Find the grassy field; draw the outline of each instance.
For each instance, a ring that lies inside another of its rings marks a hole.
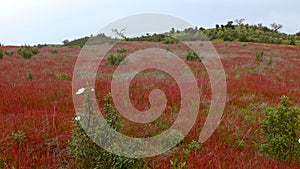
[[[190,144],[193,140],[197,140],[209,109],[211,94],[208,75],[204,66],[201,62],[185,61],[192,71],[197,80],[201,93],[201,103],[196,124],[181,144],[165,154],[145,159],[145,168],[175,168],[185,163],[185,168],[299,168],[299,164],[276,161],[260,150],[260,145],[267,141],[261,129],[261,123],[265,116],[261,111],[268,105],[278,104],[282,95],[287,95],[292,102],[299,105],[300,101],[299,75],[300,69],[300,47],[296,46],[235,42],[212,42],[220,56],[225,70],[227,83],[227,100],[225,110],[220,125],[209,140],[201,145],[201,149],[188,150]],[[67,145],[72,139],[71,134],[75,113],[72,98],[72,77],[74,65],[81,49],[75,47],[71,48],[65,47],[43,47],[39,49],[39,53],[30,59],[24,59],[16,53],[19,47],[9,46],[1,46],[3,51],[13,52],[12,56],[5,56],[0,61],[0,117],[1,121],[0,128],[0,168],[76,168],[76,160],[67,150]],[[143,136],[153,136],[170,127],[180,108],[180,93],[175,81],[166,74],[152,70],[148,70],[139,75],[132,81],[130,90],[132,103],[139,110],[146,110],[149,106],[148,95],[151,90],[158,88],[165,92],[168,99],[167,108],[161,117],[153,122],[151,130],[145,125],[134,125],[130,122],[123,119],[121,131],[126,135]],[[96,94],[99,100],[110,91],[110,83],[113,71],[118,67],[103,64],[98,71],[98,80],[96,84]],[[140,49],[155,46],[156,42],[121,42],[111,51],[113,52],[118,48],[125,48],[129,54]],[[184,61],[186,57],[186,49],[178,44],[161,44],[166,50],[177,53]],[[256,52],[264,52],[262,61],[256,60]],[[169,162],[177,160],[177,164]]]

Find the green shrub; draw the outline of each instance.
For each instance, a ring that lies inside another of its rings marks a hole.
[[[197,150],[201,150],[201,146],[198,141],[193,140],[193,141],[189,143],[189,150],[193,151]]]
[[[273,59],[270,55],[268,62],[268,65],[272,65],[273,63]]]
[[[108,64],[111,65],[117,65],[121,64],[121,62],[125,59],[126,55],[126,51],[127,53],[126,49],[122,48],[118,49],[117,50],[117,54],[110,54],[108,58]]]
[[[272,157],[282,161],[288,160],[289,162],[294,161],[300,162],[300,143],[298,143],[298,139],[300,139],[300,109],[297,107],[292,107],[287,96],[282,96],[280,105],[274,106],[270,106],[265,109],[266,118],[262,124],[262,129],[265,134],[267,139],[267,143],[262,145],[262,150],[268,154]]]
[[[26,140],[26,133],[24,131],[20,130],[16,131],[18,132],[12,133],[12,135],[11,136],[14,141],[18,144],[24,143]]]
[[[54,76],[58,79],[63,79],[64,80],[69,78],[71,77],[67,74],[61,73],[57,74]]]
[[[25,46],[21,46],[17,51],[19,55],[26,59],[30,59],[33,55],[39,54],[37,53],[39,52],[37,47],[26,46],[25,44]]]
[[[260,62],[263,62],[263,58],[264,52],[262,51],[258,51],[260,52],[256,52],[256,60]]]
[[[34,80],[32,79],[34,78],[32,72],[30,70],[28,74],[28,79],[30,80]]]
[[[188,51],[187,53],[186,60],[189,61],[197,61],[201,62],[201,59],[195,51]]]
[[[2,49],[0,49],[0,59],[3,59],[4,54],[3,53]]]
[[[7,51],[5,50],[4,52],[6,56],[12,56],[14,54],[13,51]]]
[[[92,132],[92,134],[88,134],[96,137],[90,138],[83,129],[80,124],[81,123],[89,124],[92,123],[103,124],[103,121],[98,121],[104,119],[95,118],[96,113],[94,111],[92,100],[89,93],[84,94],[86,98],[86,102],[84,105],[84,110],[82,111],[88,112],[88,116],[84,115],[85,114],[80,115],[80,119],[77,119],[77,121],[74,121],[74,128],[72,132],[72,141],[69,143],[68,148],[69,152],[75,156],[77,160],[77,167],[82,168],[91,168],[108,169],[112,168],[117,169],[126,169],[137,168],[142,165],[142,160],[138,159],[133,159],[119,156],[109,152],[102,148],[97,145],[93,140],[96,140],[109,146],[109,148],[119,148],[113,144],[115,138],[107,132],[107,128],[98,125],[96,129],[90,129],[90,127],[88,132]],[[107,94],[103,99],[104,103],[104,109],[101,113],[105,114],[106,122],[115,130],[119,132],[120,130],[120,116],[118,112],[113,105],[112,100],[111,94]],[[94,132],[101,132],[106,136],[99,138]],[[134,151],[131,144],[127,147]],[[90,91],[90,89],[86,90]]]
[[[59,52],[57,50],[53,49],[51,51],[52,54],[57,54]]]

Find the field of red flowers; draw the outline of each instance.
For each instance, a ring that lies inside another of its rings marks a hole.
[[[260,145],[266,141],[259,124],[264,119],[263,108],[267,105],[273,105],[279,103],[281,95],[287,95],[293,103],[300,104],[300,75],[300,47],[281,45],[271,45],[251,43],[229,42],[212,42],[220,56],[226,73],[227,83],[227,100],[225,110],[220,125],[211,138],[201,146],[201,150],[185,151],[192,140],[198,140],[199,134],[204,123],[209,109],[211,95],[208,75],[202,63],[187,61],[198,82],[201,93],[201,103],[197,122],[182,144],[160,156],[145,159],[148,168],[172,168],[170,160],[175,161],[179,164],[186,163],[186,168],[299,168],[299,164],[289,164],[277,161],[272,159],[260,151]],[[72,125],[75,116],[75,112],[72,100],[72,78],[73,70],[80,48],[57,47],[44,47],[39,49],[39,53],[30,59],[25,59],[17,54],[18,47],[2,46],[3,51],[14,51],[13,56],[5,56],[0,62],[0,141],[0,168],[77,168],[74,164],[74,157],[68,153],[67,148],[68,143],[71,139]],[[130,91],[132,102],[138,110],[144,110],[149,108],[148,95],[151,90],[158,88],[164,91],[168,99],[168,104],[164,114],[152,125],[151,132],[144,125],[133,125],[128,121],[124,121],[122,132],[127,135],[142,136],[152,136],[169,127],[176,117],[180,101],[180,93],[175,81],[166,74],[152,70],[148,70],[137,76],[131,84]],[[102,65],[98,72],[98,80],[96,88],[96,95],[100,98],[110,90],[111,75],[116,66]],[[130,43],[122,42],[119,47],[126,48],[129,53],[137,49],[150,47],[145,44],[134,42]],[[163,44],[167,50],[176,53],[184,59],[186,54],[186,49],[170,44]],[[264,52],[263,61],[258,61],[255,54],[260,51]],[[58,53],[51,53],[54,48]]]

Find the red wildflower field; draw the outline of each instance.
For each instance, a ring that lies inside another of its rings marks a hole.
[[[208,75],[202,63],[186,61],[197,79],[198,85],[201,91],[201,103],[196,125],[192,129],[181,145],[162,155],[144,160],[150,168],[172,168],[170,161],[176,159],[181,163],[186,162],[186,168],[299,168],[299,164],[289,164],[274,160],[260,151],[260,144],[264,143],[265,139],[261,129],[260,124],[264,117],[262,111],[265,106],[279,103],[281,95],[287,95],[293,103],[300,104],[300,80],[299,76],[300,68],[300,47],[281,45],[271,45],[251,43],[229,42],[212,42],[219,54],[225,70],[227,83],[227,100],[225,110],[220,125],[209,140],[201,145],[201,150],[194,150],[187,154],[184,150],[192,140],[197,140],[209,109],[211,95]],[[26,60],[17,54],[18,47],[3,46],[3,50],[15,52],[12,56],[5,56],[0,62],[0,117],[1,121],[0,128],[0,168],[77,168],[74,164],[74,157],[68,153],[67,148],[68,143],[71,139],[72,124],[75,116],[75,112],[72,100],[72,77],[74,66],[81,48],[55,47],[44,47],[39,49],[39,53],[30,59]],[[148,99],[150,91],[156,88],[163,90],[168,98],[168,103],[164,113],[152,127],[150,132],[146,125],[134,125],[125,119],[122,131],[125,135],[144,136],[151,136],[169,128],[176,118],[177,112],[180,107],[180,93],[175,81],[167,74],[153,70],[147,70],[135,78],[130,85],[130,94],[133,105],[139,110],[144,110],[150,107]],[[98,74],[98,80],[96,84],[96,94],[100,98],[110,91],[110,85],[111,75],[117,66],[101,65]],[[156,43],[122,42],[114,48],[112,52],[121,47],[126,48],[128,53],[134,52],[138,49],[151,47]],[[186,49],[175,44],[163,44],[166,50],[176,53],[185,60]],[[255,56],[258,51],[264,51],[264,58],[262,62],[257,61]],[[51,53],[52,49],[58,50],[55,54]],[[30,73],[33,78],[28,78]]]

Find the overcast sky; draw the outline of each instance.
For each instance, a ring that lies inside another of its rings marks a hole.
[[[130,15],[144,13],[160,13],[172,15],[180,18],[196,26],[209,27],[214,27],[216,23],[225,24],[229,20],[233,20],[239,18],[245,18],[247,23],[253,24],[262,23],[268,26],[274,22],[282,24],[283,26],[282,32],[291,33],[295,33],[300,31],[300,0],[249,0],[245,1],[241,0],[208,0],[204,1],[200,0],[153,0],[149,1],[139,0],[0,0],[0,43],[7,45],[11,45],[55,43],[60,43],[66,39],[73,39],[97,33],[101,28],[114,21]]]

